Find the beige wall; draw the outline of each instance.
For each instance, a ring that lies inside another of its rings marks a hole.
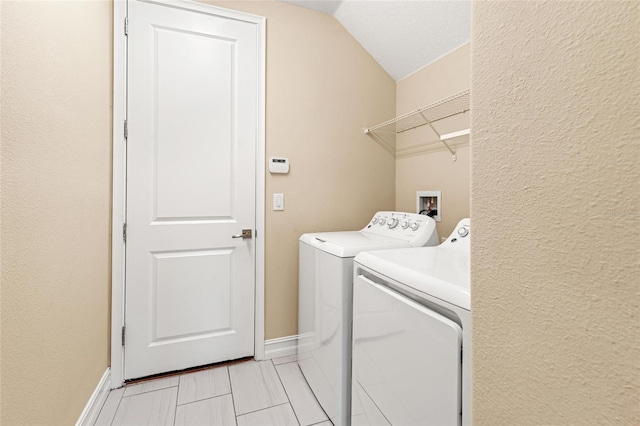
[[[266,156],[283,156],[289,158],[291,167],[288,175],[266,175],[266,293],[265,310],[267,339],[297,334],[298,240],[301,234],[308,232],[357,229],[363,227],[377,210],[393,209],[395,164],[393,157],[362,132],[362,128],[394,117],[395,83],[334,17],[278,2],[235,2],[215,1],[216,5],[267,17],[267,89]],[[272,193],[285,193],[285,211],[272,211]]]
[[[640,159],[638,141],[640,125],[639,40],[640,4],[636,2],[476,2],[473,9],[472,42],[472,218],[475,236],[472,241],[473,387],[474,425],[550,424],[640,424],[640,280]]]
[[[2,2],[2,281],[2,424],[67,424],[75,422],[108,363],[110,239],[110,201],[112,6],[110,2]],[[266,338],[297,334],[297,239],[302,233],[323,230],[353,229],[363,226],[377,209],[394,209],[395,159],[362,133],[362,127],[394,116],[395,83],[333,17],[276,2],[216,2],[215,4],[267,17],[267,156],[288,156],[292,170],[287,176],[267,176]],[[285,193],[285,212],[270,211],[273,192]]]
[[[416,212],[416,191],[442,191],[442,214],[437,226],[440,238],[447,238],[459,220],[469,216],[469,200],[470,194],[469,137],[462,137],[450,143],[458,157],[454,163],[451,154],[427,126],[399,134],[396,139],[398,156],[396,163],[396,210]],[[402,115],[470,88],[470,45],[467,43],[422,69],[397,82],[396,110],[398,115]],[[433,125],[442,134],[469,128],[469,112]]]
[[[108,364],[110,237],[111,38],[112,6],[110,2],[20,2],[2,1],[2,38],[1,107],[2,125],[1,160],[2,222],[1,239],[2,299],[1,303],[2,343],[1,387],[2,391],[2,425],[53,424],[74,424]]]

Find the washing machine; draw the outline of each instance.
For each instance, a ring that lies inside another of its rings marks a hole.
[[[350,421],[351,375],[351,342],[353,259],[358,253],[365,251],[407,247],[418,247],[438,244],[439,240],[435,222],[430,216],[408,213],[383,211],[375,214],[369,223],[359,231],[312,233],[301,235],[299,242],[299,280],[298,363],[305,378],[318,401],[335,426],[348,425]]]
[[[471,421],[471,364],[470,253],[470,220],[462,219],[446,241],[439,246],[364,252],[357,255],[354,262],[353,350],[352,363],[352,425],[421,425],[469,425]]]

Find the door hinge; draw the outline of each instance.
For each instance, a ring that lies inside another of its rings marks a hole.
[[[124,122],[124,138],[127,139],[128,137],[128,123],[126,119]]]
[[[127,225],[125,222],[123,225],[123,241],[126,242],[127,238]]]
[[[124,20],[124,33],[126,37],[128,34],[128,17],[125,17]]]
[[[122,326],[121,334],[121,338],[122,346],[125,346],[125,326]]]

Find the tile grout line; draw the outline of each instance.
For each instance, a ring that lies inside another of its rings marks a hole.
[[[332,423],[329,416],[318,400],[317,397],[311,388],[311,387],[306,377],[302,372],[301,368],[299,364],[297,364],[298,371],[299,371],[305,383],[311,392],[311,393],[319,407],[325,415],[327,419],[320,422],[313,424],[318,424],[322,423],[326,421],[330,421]],[[309,425],[309,426],[313,426],[313,425]]]
[[[295,417],[298,424],[298,425],[302,425],[295,410],[292,403],[291,402],[289,395],[276,366],[275,365],[271,359],[272,365],[273,365],[276,372],[278,378],[287,397],[288,402],[290,405]]]
[[[113,421],[114,422],[118,412],[120,408],[121,403],[123,398],[124,393],[124,389],[118,401],[118,402],[117,406],[109,423],[109,425],[113,425]]]
[[[214,396],[198,399],[192,401],[186,402],[179,404],[175,404],[178,406],[182,406],[192,404],[198,402],[205,401],[211,399],[215,399],[224,396],[232,394],[232,392],[229,392],[225,393]]]
[[[275,368],[276,367],[282,365],[290,364],[293,363],[297,363],[297,360],[293,360],[291,361],[284,362],[277,364],[274,363]]]
[[[100,417],[108,400],[109,395],[110,395],[113,390],[111,390],[110,390],[108,395],[107,393],[107,397],[103,403],[97,415],[95,421],[94,419],[93,426],[95,426],[97,422],[97,421]]]
[[[174,419],[173,424],[174,426],[176,425],[177,415],[178,402],[180,393],[180,386],[182,379],[182,375],[180,376],[178,376],[178,384],[177,386],[178,388],[176,392],[176,403],[174,409]]]
[[[95,426],[100,417],[105,407],[109,397],[113,391],[118,389],[110,389],[106,399],[105,400],[97,415],[95,420],[91,426]],[[109,424],[110,426],[112,423],[114,418],[117,411],[117,409],[122,398],[122,396],[118,399],[118,404],[113,412],[112,418],[110,419]]]
[[[290,402],[286,402],[278,404],[269,406],[245,413],[235,417],[238,417],[256,413],[267,410],[272,408],[279,407],[285,405],[291,405]]]
[[[129,398],[140,395],[150,393],[159,391],[175,387],[177,387],[180,385],[172,385],[174,386],[169,386],[161,388],[145,391],[137,393],[130,395],[124,396],[124,391],[121,398]],[[127,388],[125,387],[124,387],[125,389]]]
[[[227,374],[229,382],[230,393],[232,400],[232,404],[234,417],[235,425],[237,426],[237,417],[238,417],[236,408],[235,403],[235,399],[233,393],[233,388],[230,376],[230,366],[228,366],[227,369]]]
[[[323,406],[320,403],[315,393],[312,389],[311,386],[308,381],[307,378],[302,371],[300,364],[296,361],[296,366],[304,382],[310,391],[315,401],[320,409],[324,414],[326,418],[326,419],[320,422],[319,422],[315,424],[320,424],[324,422],[329,421],[333,426],[333,422],[332,422],[330,417]]]

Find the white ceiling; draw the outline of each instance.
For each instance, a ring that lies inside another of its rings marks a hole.
[[[469,41],[470,33],[471,1],[448,0],[444,1],[418,0],[280,0],[287,3],[311,9],[334,16],[389,74],[393,79],[397,81],[420,69]]]

